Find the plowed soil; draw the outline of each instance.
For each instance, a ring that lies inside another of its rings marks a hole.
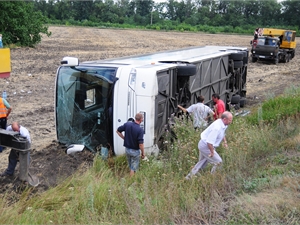
[[[54,92],[56,71],[63,57],[68,56],[78,57],[82,61],[111,58],[175,49],[193,46],[215,45],[247,47],[250,49],[250,41],[253,36],[173,32],[109,29],[73,27],[52,27],[48,28],[52,33],[51,37],[44,37],[41,43],[34,48],[17,48],[11,49],[12,72],[10,78],[0,80],[1,87],[0,91],[7,90],[8,100],[13,109],[8,119],[8,124],[15,121],[28,128],[31,134],[32,142],[30,173],[38,177],[40,181],[40,185],[36,187],[36,191],[42,191],[54,186],[65,177],[69,176],[79,169],[84,169],[91,165],[94,156],[86,150],[74,156],[65,154],[65,146],[60,146],[56,141],[54,111]],[[297,84],[300,77],[300,66],[299,47],[297,47],[295,58],[288,63],[281,63],[277,65],[259,62],[253,64],[249,59],[247,85],[247,106],[260,103],[268,96],[282,94],[285,88]],[[19,167],[17,166],[14,177],[0,177],[1,186],[0,195],[7,191],[17,194],[22,189],[23,185],[18,179]],[[0,155],[0,172],[4,171],[8,163],[9,148],[4,151]],[[13,201],[19,199],[12,196]]]

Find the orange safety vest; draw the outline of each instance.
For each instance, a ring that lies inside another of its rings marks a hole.
[[[5,106],[2,98],[0,96],[0,118],[6,118],[7,116],[7,110],[6,106]]]

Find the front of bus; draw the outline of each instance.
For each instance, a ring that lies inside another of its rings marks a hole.
[[[104,147],[109,149],[113,141],[111,136],[112,130],[113,90],[116,80],[116,73],[118,68],[113,66],[99,66],[95,64],[79,64],[78,59],[70,57],[65,57],[62,62],[62,66],[58,68],[56,79],[55,102],[55,113],[57,138],[60,143],[68,145],[75,144],[83,145],[90,150],[94,151],[99,147]]]

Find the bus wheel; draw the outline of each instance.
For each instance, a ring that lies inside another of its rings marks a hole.
[[[188,64],[186,65],[181,65],[177,66],[177,76],[182,76],[180,77],[188,76],[192,76],[196,74],[196,66],[192,64]]]

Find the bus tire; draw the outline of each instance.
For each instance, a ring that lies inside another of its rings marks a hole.
[[[244,62],[242,61],[234,61],[234,68],[242,68],[244,64]]]
[[[197,69],[195,65],[191,64],[186,64],[188,65],[183,65],[177,66],[177,76],[185,77],[192,76],[196,74],[196,69]]]
[[[232,59],[236,61],[242,61],[244,56],[244,53],[242,52],[238,52],[236,53],[231,53],[233,54],[229,55],[229,59]]]
[[[241,98],[240,101],[240,107],[243,108],[245,106],[246,102],[246,98]]]
[[[241,98],[240,95],[236,95],[232,96],[231,100],[231,104],[234,105],[240,103]]]

